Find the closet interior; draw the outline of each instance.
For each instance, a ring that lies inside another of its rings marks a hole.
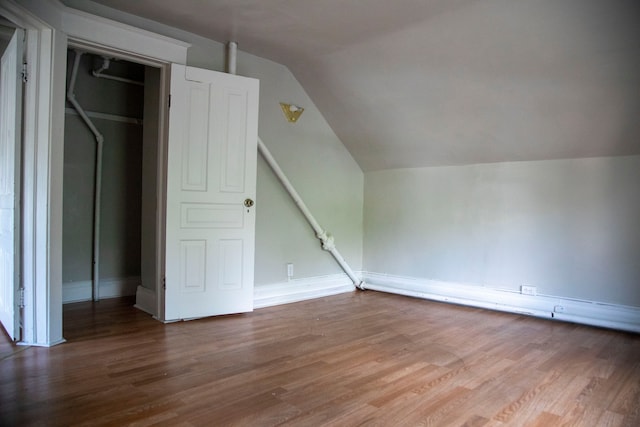
[[[93,300],[136,294],[139,286],[155,293],[157,287],[157,217],[156,212],[158,192],[159,102],[160,69],[155,67],[71,47],[67,54],[67,100],[65,116],[63,204],[63,257],[62,270],[64,303]]]

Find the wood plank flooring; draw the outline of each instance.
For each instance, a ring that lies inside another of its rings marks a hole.
[[[262,309],[250,314],[219,317],[164,325],[132,307],[131,298],[65,305],[64,314],[66,343],[52,348],[16,348],[0,337],[0,426],[52,425],[229,426],[357,426],[640,426],[640,335],[474,309],[367,291]]]

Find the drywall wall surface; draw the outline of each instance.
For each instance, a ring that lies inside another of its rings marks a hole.
[[[145,66],[143,139],[142,144],[142,172],[141,183],[142,187],[141,202],[141,267],[141,285],[146,288],[155,291],[158,285],[157,262],[158,238],[156,221],[158,210],[158,175],[159,115],[161,103],[159,98],[160,90],[160,68]]]
[[[326,122],[304,90],[287,68],[279,64],[241,53],[238,60],[238,72],[261,80],[260,102],[259,135],[321,226],[335,236],[337,248],[354,270],[360,270],[362,262],[362,218],[364,177],[360,168]],[[320,248],[320,242],[264,161],[259,156],[256,231],[256,285],[286,281],[286,263],[294,263],[294,277],[309,277],[338,273],[342,271],[329,254]],[[306,109],[297,123],[289,123],[283,115],[279,102],[293,103]]]
[[[115,123],[104,120],[96,119],[94,123],[104,136],[102,198],[101,211],[100,264],[100,278],[117,278],[136,277],[140,275],[140,170],[142,129],[138,125]],[[93,228],[93,206],[95,143],[93,136],[78,116],[68,114],[65,120],[65,155],[63,209],[63,283],[92,280]]]
[[[640,190],[640,156],[484,164],[467,166],[388,170],[365,173],[364,267],[367,271],[518,291],[522,284],[536,286],[539,294],[626,305],[640,306]]]
[[[0,24],[0,54],[4,53],[9,43],[10,39],[10,37],[8,36],[13,29]],[[0,19],[2,19],[1,15]]]
[[[288,68],[278,63],[243,52],[240,43],[238,55],[237,74],[260,79],[259,134],[321,225],[335,236],[337,247],[354,271],[362,268],[362,218],[364,177],[362,171]],[[301,278],[333,274],[342,272],[329,254],[320,248],[320,244],[293,203],[283,191],[263,160],[258,156],[256,208],[256,249],[255,282],[257,286],[287,281],[286,263],[294,263],[294,277]],[[224,72],[225,62],[225,48],[224,44],[85,0],[64,0],[65,5],[163,35],[191,43],[187,56],[187,65]],[[279,105],[280,101],[298,104],[306,110],[296,124],[286,122]]]
[[[91,160],[95,159],[95,143],[92,136],[79,116],[68,115],[65,119],[65,140],[63,202],[63,283],[83,281],[90,281],[92,277],[93,228],[94,164]]]
[[[140,276],[141,174],[142,150],[142,126],[138,124],[95,118],[91,119],[104,138],[100,240],[100,279],[116,279]],[[64,179],[63,194],[63,283],[90,281],[92,276],[94,179],[96,144],[94,136],[78,115],[68,113],[65,119]],[[109,80],[95,78],[89,73],[95,63],[92,55],[84,54],[80,64],[75,92],[77,101],[88,112],[104,113],[129,118],[142,118],[143,88]],[[122,62],[113,63],[110,70],[114,74],[140,80],[144,79],[144,66],[132,67]],[[70,75],[73,58],[73,52],[69,56],[68,71]]]

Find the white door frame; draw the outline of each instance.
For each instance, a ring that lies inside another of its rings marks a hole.
[[[165,250],[166,179],[168,131],[168,104],[163,103],[169,97],[170,69],[171,63],[186,64],[186,52],[189,44],[106,19],[66,8],[63,31],[68,35],[69,46],[82,47],[92,52],[104,53],[130,61],[159,68],[160,72],[160,103],[159,110],[157,186],[156,235],[156,276],[157,280],[155,293],[156,307],[154,315],[159,321],[164,321],[165,296],[163,286]]]
[[[93,54],[103,55],[158,68],[160,72],[160,92],[158,96],[160,103],[158,113],[158,139],[156,189],[156,214],[155,218],[156,240],[155,250],[156,266],[156,285],[155,294],[156,306],[152,316],[164,322],[164,296],[162,280],[164,273],[165,249],[165,223],[166,201],[166,168],[167,162],[166,155],[168,144],[168,109],[163,100],[168,100],[170,76],[170,63],[158,61],[123,51],[68,37],[68,48],[76,49]]]
[[[105,51],[127,60],[161,68],[160,100],[167,100],[169,93],[169,72],[171,63],[186,64],[187,50],[190,44],[107,19],[64,7],[62,11],[63,23],[62,30],[74,44],[80,44],[94,51]],[[155,317],[164,322],[164,292],[162,286],[162,278],[164,274],[164,260],[166,181],[166,158],[168,127],[168,105],[162,105],[160,109],[159,123],[158,170],[156,233],[157,238],[156,253],[156,264],[157,280]],[[66,48],[63,58],[66,64]]]
[[[62,215],[64,132],[64,107],[65,103],[67,38],[86,44],[123,53],[138,62],[150,61],[166,64],[172,63],[186,64],[187,43],[66,7],[62,3],[24,0],[20,5],[13,0],[0,0],[0,14],[28,32],[26,49],[30,82],[26,87],[24,100],[23,180],[22,239],[23,284],[25,291],[25,304],[23,324],[23,345],[50,346],[65,342],[62,333]],[[158,292],[158,319],[163,320],[164,303],[162,292]],[[166,122],[161,131],[166,137]],[[159,168],[164,172],[166,164]]]
[[[0,15],[27,31],[27,42],[24,47],[27,60],[28,81],[26,85],[23,100],[23,126],[22,193],[21,232],[22,244],[21,257],[25,307],[23,311],[22,324],[23,330],[22,341],[17,344],[47,346],[62,342],[61,329],[52,319],[59,317],[61,326],[61,313],[55,311],[56,295],[54,283],[57,276],[56,266],[51,261],[50,243],[57,231],[51,227],[51,217],[55,218],[55,203],[51,203],[51,189],[57,185],[50,175],[50,165],[53,160],[50,150],[52,143],[61,132],[54,125],[62,116],[50,107],[55,91],[53,84],[56,72],[52,57],[57,41],[55,31],[46,23],[11,0],[0,0]]]

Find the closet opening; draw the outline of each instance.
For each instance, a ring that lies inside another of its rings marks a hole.
[[[67,99],[65,113],[63,199],[63,244],[62,259],[63,303],[91,302],[95,304],[111,298],[125,297],[142,310],[157,317],[157,299],[161,254],[159,233],[162,214],[158,208],[163,186],[159,164],[161,144],[161,68],[114,55],[106,51],[94,51],[70,45],[67,54]],[[65,330],[69,326],[67,320],[76,322],[72,315],[63,318]]]

